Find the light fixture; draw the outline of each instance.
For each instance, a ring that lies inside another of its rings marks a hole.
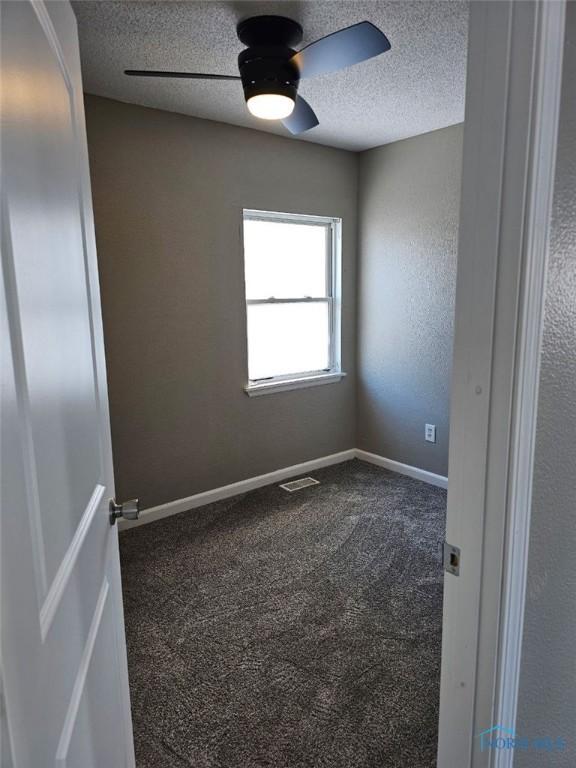
[[[333,32],[298,50],[303,38],[303,27],[295,20],[282,16],[265,14],[240,20],[236,29],[239,40],[247,47],[238,54],[239,75],[159,70],[125,70],[126,75],[142,77],[181,78],[194,80],[227,81],[240,79],[249,112],[260,119],[282,121],[285,128],[294,136],[314,128],[320,123],[311,106],[297,93],[301,77],[330,74],[380,55],[390,49],[391,45],[386,36],[369,21],[361,21],[343,29]]]
[[[262,93],[250,97],[247,101],[247,106],[252,115],[259,118],[267,120],[280,120],[289,116],[293,111],[295,104],[294,100],[286,95],[275,93]]]

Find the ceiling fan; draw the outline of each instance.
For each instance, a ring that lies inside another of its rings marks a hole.
[[[280,120],[292,134],[300,134],[320,124],[311,106],[298,93],[299,81],[304,78],[331,73],[379,55],[389,50],[391,46],[386,36],[370,22],[364,21],[325,36],[296,52],[293,47],[301,42],[303,34],[302,26],[292,19],[273,15],[263,15],[242,20],[237,27],[237,36],[247,47],[238,56],[239,76],[151,70],[125,70],[125,75],[152,77],[218,80],[241,80],[248,109],[256,117],[269,120]]]

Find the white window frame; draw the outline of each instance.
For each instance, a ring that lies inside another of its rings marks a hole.
[[[330,337],[329,360],[329,368],[321,370],[298,372],[261,379],[249,380],[244,389],[249,396],[253,396],[332,383],[340,381],[344,375],[341,366],[341,235],[342,222],[341,218],[302,214],[286,213],[248,209],[243,209],[242,216],[242,226],[245,220],[258,221],[272,221],[278,223],[295,223],[328,228],[326,264],[328,295],[320,297],[249,299],[245,298],[247,311],[250,305],[266,304],[327,303],[329,307],[329,333]],[[248,335],[247,312],[246,314],[247,351],[249,342]],[[243,226],[242,227],[242,246],[244,249]],[[248,373],[248,358],[245,366]]]

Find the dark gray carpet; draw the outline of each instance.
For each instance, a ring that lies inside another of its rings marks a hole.
[[[138,768],[401,768],[435,767],[441,646],[442,572],[440,550],[445,524],[445,491],[356,460],[312,473],[322,484],[290,494],[274,485],[123,533],[121,547],[130,681]]]

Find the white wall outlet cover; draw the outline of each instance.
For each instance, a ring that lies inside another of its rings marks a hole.
[[[425,427],[425,440],[429,442],[436,443],[436,425],[426,424]]]

